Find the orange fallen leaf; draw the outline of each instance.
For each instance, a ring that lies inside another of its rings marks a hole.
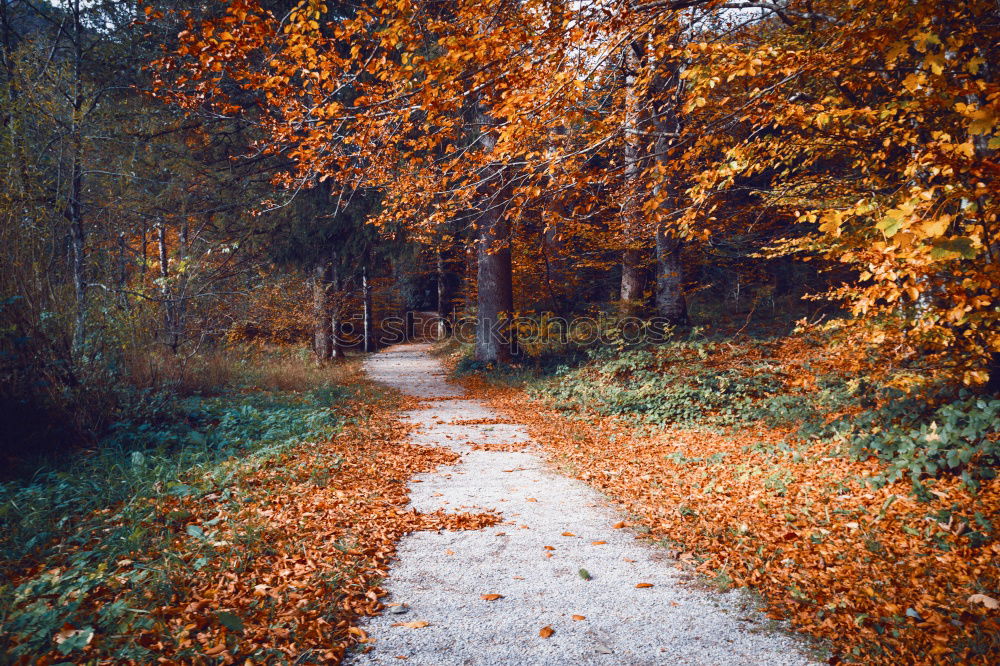
[[[592,545],[606,545],[607,543],[608,542],[601,540],[597,540],[599,541],[594,541],[593,540]]]
[[[640,589],[645,588],[649,588],[654,587],[652,583],[643,582],[641,583],[637,583],[635,587]]]
[[[224,640],[218,644],[208,649],[204,650],[203,654],[206,656],[216,656],[221,654],[226,651],[226,646]]]
[[[586,617],[582,615],[573,615],[572,618],[575,621],[582,621],[586,619]]]
[[[619,529],[624,528],[628,525],[626,523],[622,521],[615,524],[613,526],[614,529]]]
[[[401,627],[414,628],[414,629],[427,627],[431,623],[421,620],[416,621],[395,623],[391,626],[396,627]]]
[[[357,636],[361,641],[365,641],[369,638],[364,630],[356,626],[348,627],[348,633]]]
[[[531,502],[536,502],[539,501],[535,498],[527,498],[526,501]]]
[[[481,599],[488,601],[494,601],[498,599],[503,598],[503,595],[494,593],[485,594],[481,595]]]
[[[539,631],[539,636],[545,639],[549,638],[555,633],[553,628],[548,625],[544,627]]]
[[[562,533],[562,536],[571,537],[577,536],[576,535],[572,533],[567,531]]]
[[[454,551],[450,549],[446,549],[445,552],[445,554],[450,556],[455,554],[455,552]]]

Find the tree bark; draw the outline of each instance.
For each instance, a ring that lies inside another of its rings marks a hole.
[[[490,174],[485,179],[480,194],[480,213],[477,219],[477,311],[475,357],[479,362],[510,362],[515,344],[508,317],[513,311],[513,291],[511,251],[509,241],[509,227],[503,217],[502,208],[502,167],[489,165]],[[479,138],[484,154],[491,154],[496,142],[495,137],[484,131]],[[491,127],[490,119],[480,111],[478,115],[479,127]]]
[[[169,283],[169,262],[164,222],[160,222],[156,227],[160,275],[160,289],[163,312],[164,341],[176,352],[176,347],[172,342],[174,323],[174,304]]]
[[[338,268],[338,255],[336,250],[331,252],[331,257],[329,273],[330,277],[330,290],[328,294],[332,301],[329,306],[330,346],[329,359],[335,361],[343,360],[346,355],[344,351],[341,328],[342,322],[342,315],[341,306],[337,299],[340,289],[340,280]]]
[[[638,182],[642,171],[643,149],[641,134],[646,120],[636,87],[638,74],[642,66],[642,47],[637,41],[626,45],[623,61],[625,69],[626,103],[627,107],[624,133],[625,183],[627,198],[623,205],[623,231],[625,246],[623,251],[620,296],[623,312],[632,313],[642,307],[647,279],[644,257],[646,253],[637,245],[641,244],[642,234],[640,214],[642,193]]]
[[[84,103],[83,78],[83,33],[80,0],[74,0],[72,7],[74,60],[73,101],[70,128],[70,135],[72,147],[69,207],[70,237],[72,249],[72,268],[75,302],[75,313],[72,346],[75,356],[82,352],[86,338],[87,320],[87,294],[86,233],[83,217],[83,204],[82,200],[84,184],[83,165],[83,109]]]
[[[329,314],[329,264],[326,259],[321,259],[314,265],[312,279],[313,297],[314,353],[317,364],[323,364],[331,357],[331,333]]]
[[[663,218],[674,210],[662,211],[664,204],[677,206],[678,199],[677,192],[669,191],[660,210],[661,217],[656,230],[655,246],[656,258],[655,311],[658,318],[676,326],[684,326],[688,324],[687,306],[683,291],[682,240],[666,228]],[[666,73],[659,71],[655,74],[651,87],[653,104],[650,128],[656,135],[654,155],[658,165],[667,166],[671,156],[672,138],[680,135],[682,116],[680,111],[683,89],[680,64],[672,72]],[[655,189],[657,195],[670,186],[669,181],[657,185]]]
[[[477,360],[488,362],[509,362],[512,356],[513,340],[508,318],[513,311],[512,276],[512,265],[507,226],[500,218],[498,211],[484,213],[480,218],[479,238],[477,244],[477,273],[478,291],[476,345],[475,355]]]
[[[672,325],[682,326],[688,324],[687,307],[683,291],[683,274],[681,260],[682,241],[669,235],[661,228],[656,236],[656,286],[655,307],[657,316]]]
[[[372,295],[367,273],[367,265],[362,267],[362,289],[363,311],[363,348],[366,353],[370,353],[374,351],[373,328]]]

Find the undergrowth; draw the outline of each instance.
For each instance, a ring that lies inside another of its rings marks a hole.
[[[763,592],[773,617],[790,619],[797,628],[833,640],[835,659],[861,663],[991,663],[1000,648],[1000,624],[996,621],[998,540],[996,468],[1000,460],[1000,399],[938,384],[927,369],[885,360],[862,346],[820,335],[799,335],[762,339],[708,339],[696,334],[653,346],[606,345],[587,349],[585,359],[549,362],[540,373],[530,357],[511,366],[487,367],[454,357],[472,350],[452,348],[454,367],[470,387],[489,397],[495,407],[524,422],[555,463],[622,503],[636,518],[635,527],[655,541],[668,540],[693,556],[699,572]],[[928,379],[917,386],[907,381],[914,376]]]
[[[93,448],[76,452],[67,460],[47,459],[33,475],[0,483],[0,651],[14,660],[44,653],[55,644],[60,654],[78,654],[97,634],[118,636],[121,640],[115,658],[143,660],[149,652],[132,645],[128,635],[150,628],[149,609],[168,600],[174,592],[173,577],[180,570],[207,566],[210,556],[189,558],[180,554],[173,544],[179,533],[198,540],[211,540],[212,523],[197,527],[187,524],[186,511],[163,514],[162,506],[181,498],[201,498],[214,494],[229,502],[241,501],[231,488],[234,479],[260,468],[304,442],[329,440],[344,424],[331,408],[355,393],[352,387],[342,383],[349,371],[307,370],[310,381],[320,374],[326,380],[306,390],[278,390],[262,380],[275,372],[262,362],[255,370],[214,389],[214,395],[191,395],[170,400],[163,396],[158,404],[115,423]],[[87,599],[104,590],[126,587],[134,591],[92,613]],[[158,555],[123,573],[117,565],[132,558],[137,551]],[[254,539],[249,525],[244,538]]]
[[[523,387],[566,415],[616,416],[654,428],[695,428],[723,432],[758,424],[772,428],[792,430],[791,441],[837,441],[841,454],[860,460],[875,456],[885,464],[881,473],[868,482],[878,485],[908,477],[920,493],[922,477],[957,474],[967,486],[975,490],[982,481],[995,478],[1000,459],[1000,397],[980,396],[967,390],[929,384],[920,391],[908,393],[893,385],[893,375],[874,377],[858,372],[858,367],[839,368],[835,362],[810,359],[833,342],[816,340],[789,362],[780,339],[743,339],[738,345],[694,336],[654,346],[595,346],[583,351],[569,347],[566,354],[547,352],[544,356],[524,358],[514,365],[486,364],[472,360],[465,349],[456,365],[456,376],[482,372],[492,383]]]

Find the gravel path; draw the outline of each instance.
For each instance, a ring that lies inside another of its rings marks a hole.
[[[369,652],[348,657],[351,664],[422,664],[433,665],[470,664],[532,665],[537,664],[813,664],[799,641],[769,628],[771,623],[742,592],[720,594],[700,588],[657,549],[612,526],[621,519],[610,504],[586,484],[558,475],[531,452],[495,452],[472,449],[469,443],[528,442],[526,431],[516,424],[463,425],[452,422],[498,417],[480,402],[463,397],[462,389],[447,383],[441,366],[424,345],[406,345],[369,357],[365,368],[372,378],[419,397],[439,399],[405,415],[420,426],[411,441],[450,448],[462,453],[462,462],[416,478],[410,488],[412,503],[420,511],[496,509],[506,521],[486,530],[412,534],[402,541],[387,586],[391,602],[406,610],[366,619],[362,626],[375,641]],[[538,634],[547,625],[555,631],[548,639]],[[426,627],[392,626],[423,621]],[[490,602],[481,598],[490,593],[503,596]],[[591,574],[588,581],[579,574],[582,568]]]

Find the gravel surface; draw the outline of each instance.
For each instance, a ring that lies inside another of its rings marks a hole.
[[[410,487],[412,503],[418,510],[474,511],[491,508],[502,513],[505,522],[487,530],[412,534],[403,540],[386,586],[391,595],[385,602],[401,605],[378,617],[365,619],[362,626],[375,641],[368,653],[350,655],[348,664],[380,664],[452,664],[763,664],[776,665],[813,663],[800,641],[774,629],[771,621],[757,611],[748,596],[738,591],[722,594],[703,589],[659,549],[638,540],[630,531],[611,527],[622,519],[606,499],[584,484],[557,474],[528,448],[522,452],[474,451],[469,443],[529,442],[527,432],[516,424],[456,425],[452,421],[498,418],[486,405],[463,397],[462,389],[446,382],[442,368],[425,345],[405,345],[369,357],[365,368],[372,378],[412,395],[439,399],[405,415],[420,425],[413,442],[448,447],[462,454],[462,463],[417,477]],[[422,621],[429,624],[418,629],[393,624]],[[545,626],[554,631],[547,639],[538,634]],[[503,596],[490,602],[481,598],[490,593]]]

